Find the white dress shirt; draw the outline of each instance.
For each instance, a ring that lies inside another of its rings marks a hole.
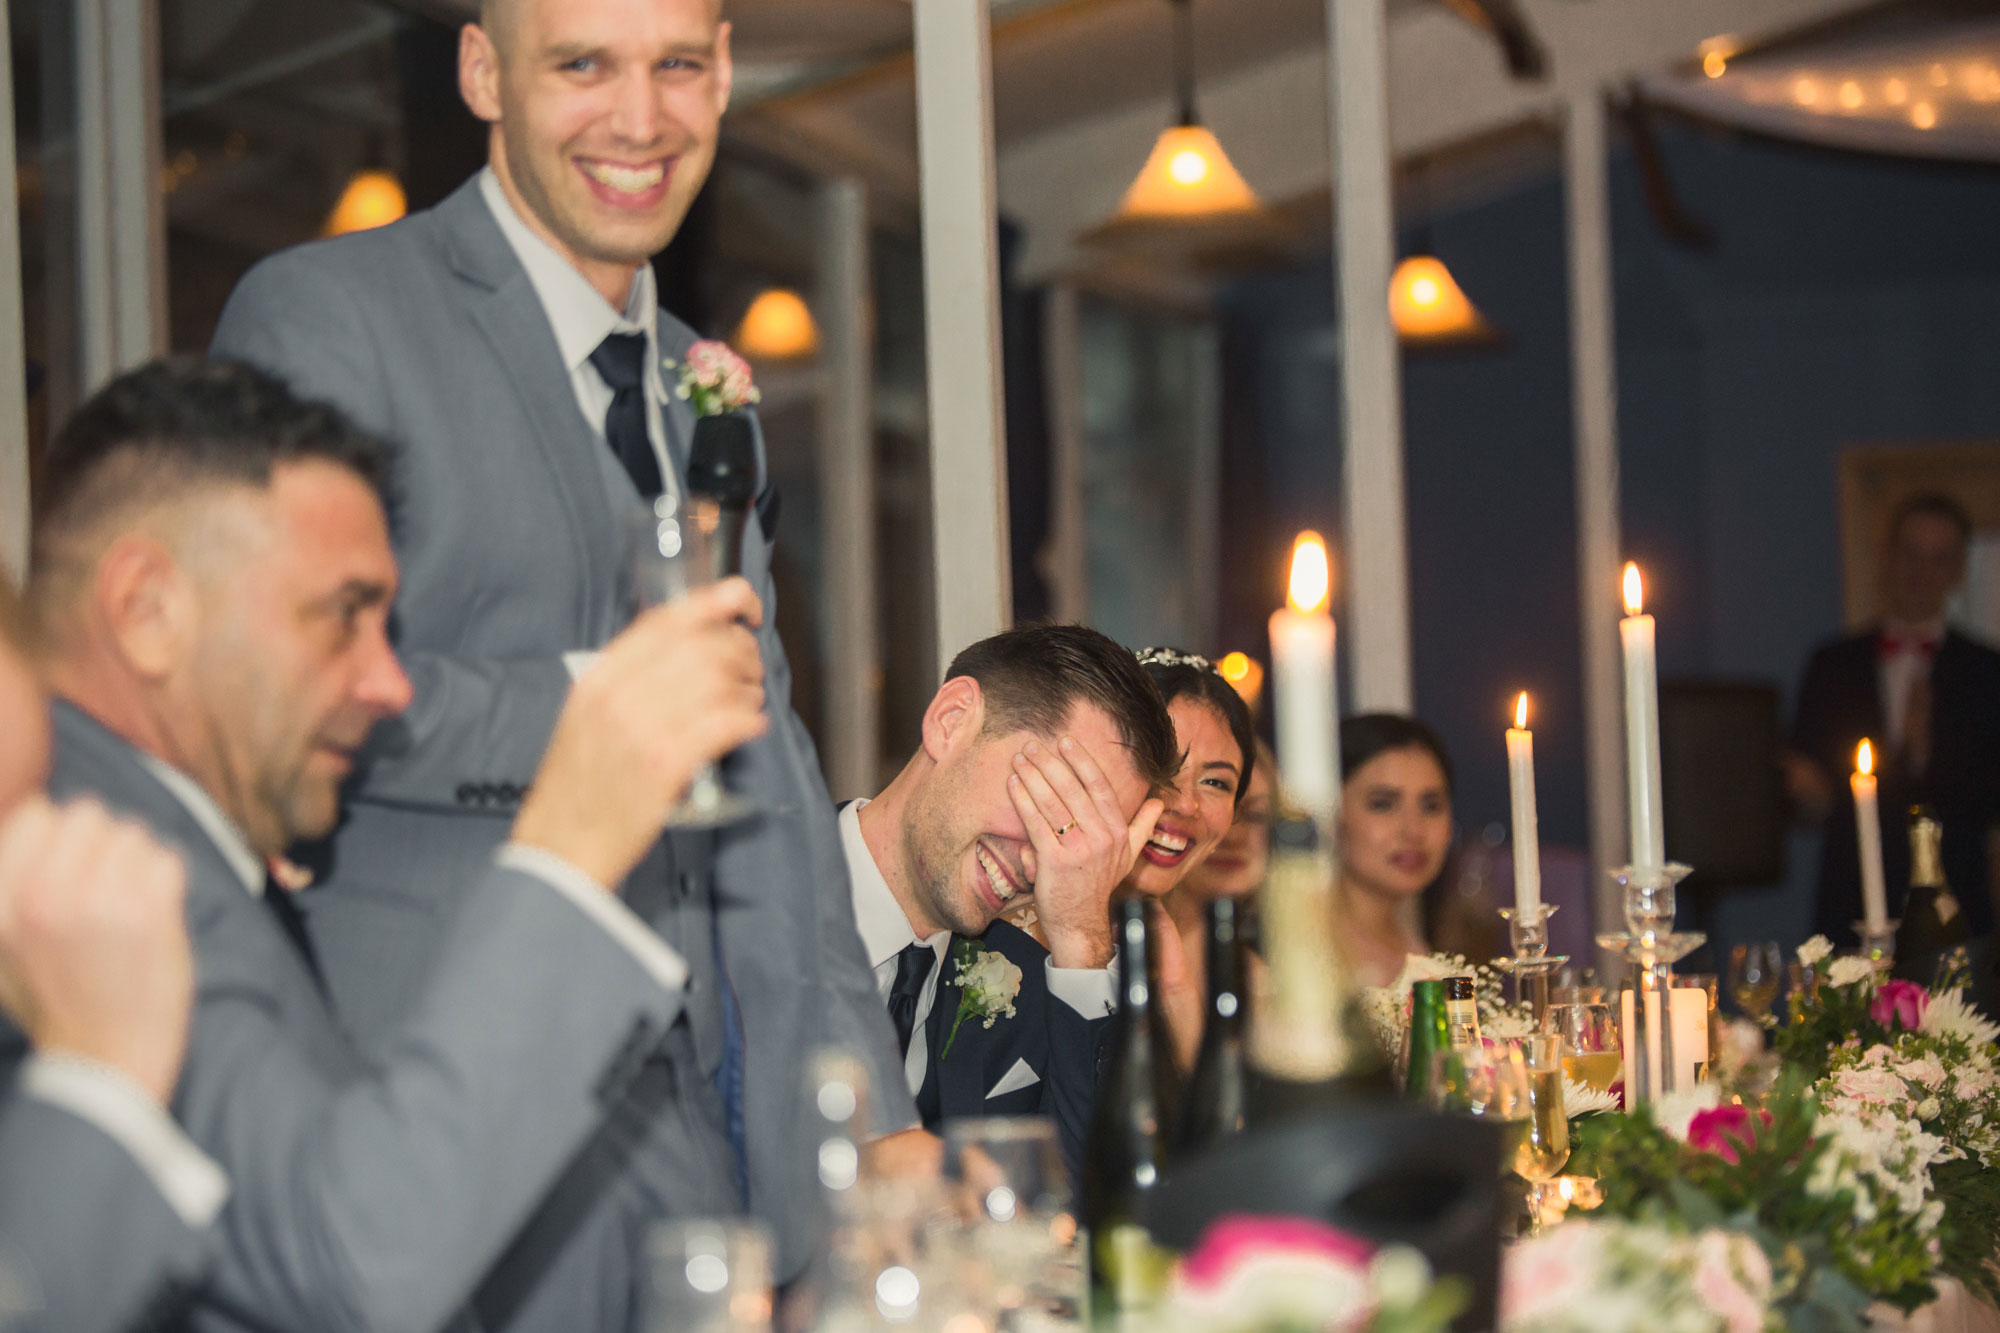
[[[860,828],[858,814],[867,801],[858,799],[841,809],[838,822],[850,879],[857,927],[885,1005],[895,980],[900,953],[913,942],[931,946],[942,964],[952,937],[949,931],[918,937],[871,854]],[[1108,968],[1058,969],[1050,958],[1044,968],[1049,991],[1089,1019],[1103,1017],[1116,1010],[1115,959]],[[913,1096],[921,1089],[928,1067],[928,1045],[922,1035],[935,1003],[943,968],[934,964],[919,997],[913,1034],[905,1062],[906,1080]]]
[[[667,497],[678,499],[679,482],[666,438],[665,417],[668,389],[658,338],[658,300],[655,274],[649,263],[638,266],[623,311],[614,308],[581,273],[523,220],[507,198],[491,166],[482,169],[478,178],[482,197],[526,273],[551,326],[582,417],[601,442],[614,392],[589,360],[594,350],[612,333],[640,333],[646,338],[645,375],[647,428]],[[573,681],[597,660],[597,651],[583,649],[563,654],[563,661]]]

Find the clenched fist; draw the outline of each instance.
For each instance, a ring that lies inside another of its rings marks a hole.
[[[184,1056],[194,989],[193,961],[184,918],[185,870],[180,858],[137,824],[119,820],[88,799],[59,807],[33,794],[0,820],[0,1003],[39,1051],[88,1058],[121,1071],[163,1105],[171,1094]]]
[[[751,626],[761,623],[762,607],[747,581],[733,577],[643,613],[605,649],[598,661],[575,683],[512,835],[515,842],[549,851],[614,890],[660,834],[668,815],[684,794],[697,770],[766,731],[762,660]]]

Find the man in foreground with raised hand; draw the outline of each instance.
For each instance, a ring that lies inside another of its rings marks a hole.
[[[170,1316],[199,1284],[207,1266],[205,1234],[228,1191],[222,1171],[187,1139],[164,1111],[184,1053],[193,990],[191,953],[182,915],[184,876],[180,860],[133,823],[113,820],[95,801],[53,806],[40,792],[50,754],[46,703],[26,661],[18,606],[4,578],[0,580],[0,818],[0,1008],[18,1023],[30,1049],[14,1088],[0,1095],[0,1330],[12,1333],[109,1333]]]
[[[241,366],[173,360],[116,379],[81,409],[51,447],[34,532],[30,603],[45,675],[56,695],[53,794],[89,793],[180,847],[199,980],[189,1050],[172,1103],[187,1132],[229,1172],[232,1192],[218,1223],[218,1265],[196,1326],[368,1331],[444,1326],[586,1136],[632,1095],[630,1070],[681,1015],[686,964],[610,892],[651,844],[694,770],[764,730],[762,670],[751,629],[762,612],[748,585],[732,579],[635,620],[570,695],[511,837],[476,878],[422,998],[376,1059],[363,1061],[327,1003],[298,908],[266,870],[294,840],[326,834],[338,815],[338,786],[372,726],[406,707],[411,690],[385,634],[398,576],[387,533],[385,453],[328,406],[302,403],[270,377]]]

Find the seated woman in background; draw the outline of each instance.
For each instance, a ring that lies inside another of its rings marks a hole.
[[[1444,867],[1453,832],[1451,763],[1441,741],[1425,724],[1407,716],[1378,713],[1344,718],[1340,730],[1343,787],[1338,824],[1340,872],[1337,937],[1357,985],[1386,986],[1400,973],[1405,955],[1427,950],[1416,925],[1418,900]]]

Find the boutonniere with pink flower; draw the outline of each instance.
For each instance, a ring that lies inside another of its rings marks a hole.
[[[749,364],[724,342],[717,340],[701,340],[689,347],[684,363],[666,359],[665,366],[679,371],[676,396],[690,403],[697,417],[723,415],[761,402],[761,391],[755,386]]]

